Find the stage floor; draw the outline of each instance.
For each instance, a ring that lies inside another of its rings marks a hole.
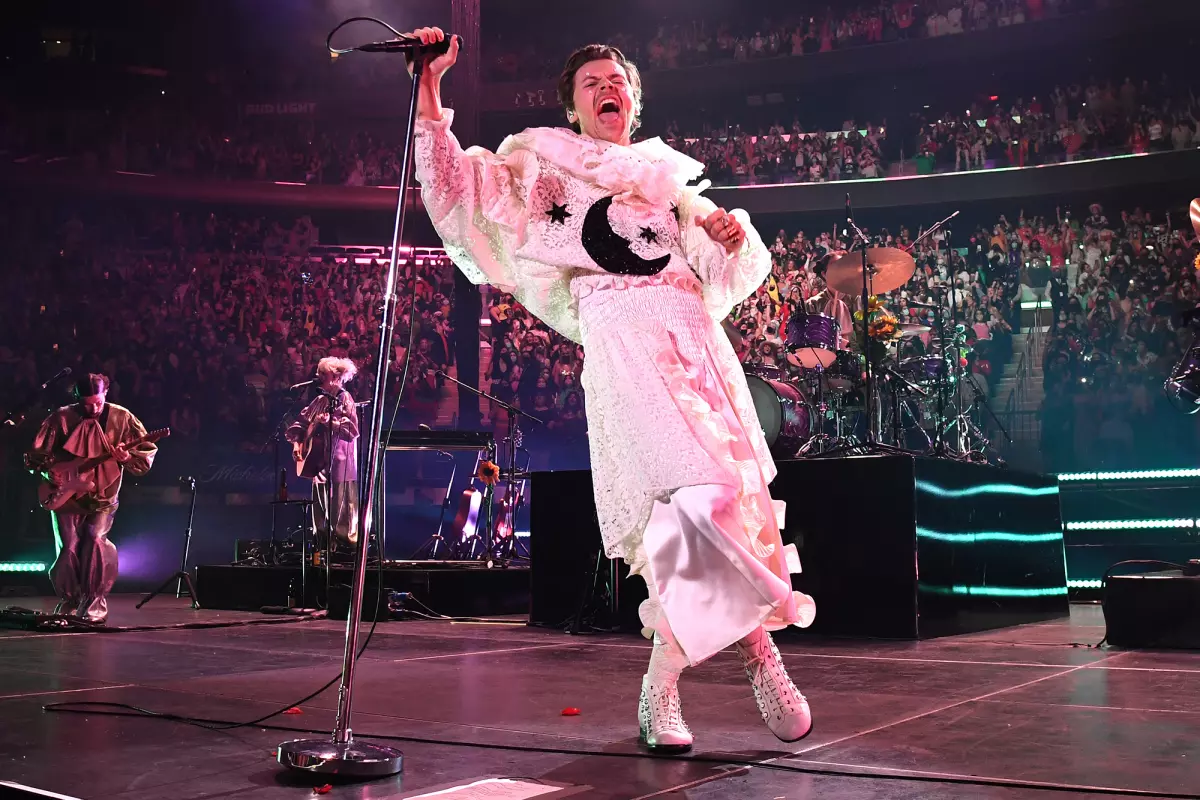
[[[492,775],[580,787],[577,798],[890,798],[955,799],[1049,797],[1045,791],[920,781],[915,778],[984,778],[1177,793],[1200,792],[1200,661],[1194,654],[1104,651],[1070,646],[1100,641],[1104,624],[1095,606],[1074,606],[1071,619],[921,642],[782,641],[787,667],[814,707],[815,732],[803,742],[783,746],[762,726],[736,656],[730,651],[685,674],[681,684],[686,717],[697,736],[696,757],[676,760],[604,756],[637,754],[635,710],[649,645],[629,636],[578,636],[529,627],[397,621],[380,625],[360,663],[354,731],[443,740],[442,744],[400,742],[406,759],[404,776],[361,785],[336,785],[329,797],[399,798]],[[82,799],[303,798],[319,783],[284,774],[274,760],[274,748],[292,735],[259,727],[217,733],[162,720],[45,713],[42,704],[73,701],[123,702],[158,711],[232,720],[247,720],[313,691],[339,671],[344,624],[323,620],[270,625],[98,633],[30,633],[0,629],[0,778]],[[160,598],[136,612],[131,597],[116,597],[110,621],[117,626],[262,620],[259,614],[186,610],[175,598]],[[337,688],[302,706],[303,714],[276,717],[280,727],[330,729]],[[523,752],[452,745],[449,741],[575,750],[594,754]],[[860,773],[854,776],[819,775],[798,770]],[[729,766],[729,760],[756,762],[754,767]],[[580,708],[580,716],[561,716],[568,706]]]

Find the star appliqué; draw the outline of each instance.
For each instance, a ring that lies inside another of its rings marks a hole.
[[[658,235],[651,227],[642,227],[639,236],[649,244],[656,243]]]
[[[550,218],[551,223],[556,223],[564,226],[567,218],[573,215],[568,211],[565,204],[552,203],[551,208],[545,212]]]

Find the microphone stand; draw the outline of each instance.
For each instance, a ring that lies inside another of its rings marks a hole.
[[[286,430],[294,416],[299,402],[303,395],[293,395],[288,407],[279,420],[263,448],[271,447],[273,451],[273,461],[272,482],[278,479],[282,468],[280,453],[280,444],[284,439]],[[276,500],[272,505],[272,520],[270,552],[271,564],[278,565],[279,561],[277,537],[277,510],[280,504],[287,502],[278,496]],[[304,546],[305,534],[301,535],[302,587],[304,583],[304,561],[307,551]]]
[[[5,415],[0,424],[6,427],[15,427],[23,424],[26,416],[50,386],[62,378],[70,376],[71,372],[69,368],[65,368],[35,389],[15,408]]]
[[[186,476],[180,480],[188,485],[191,495],[185,538],[185,545],[179,571],[170,576],[157,588],[145,597],[135,606],[135,610],[140,609],[156,596],[167,590],[173,580],[177,582],[176,589],[176,599],[183,597],[183,588],[186,583],[188,594],[192,601],[191,605],[192,609],[200,609],[198,597],[192,578],[187,568],[193,529],[193,525],[197,494],[197,480],[192,476]]]
[[[334,729],[330,738],[289,740],[278,747],[279,764],[294,770],[356,778],[383,777],[403,771],[403,754],[399,749],[353,739],[350,724],[367,558],[367,547],[375,521],[371,511],[376,500],[377,478],[382,460],[382,432],[385,409],[384,399],[397,310],[396,293],[398,258],[406,214],[408,189],[411,180],[413,141],[418,110],[419,83],[424,68],[422,48],[414,49],[411,91],[388,270],[386,275],[380,339],[369,427],[365,447],[365,479],[360,482],[359,522],[358,526],[360,546],[356,548],[337,712]],[[415,272],[415,260],[409,267]]]

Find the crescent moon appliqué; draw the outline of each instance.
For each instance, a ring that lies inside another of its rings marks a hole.
[[[669,253],[654,259],[644,259],[630,250],[630,242],[614,232],[609,221],[608,212],[614,198],[608,195],[595,202],[586,213],[582,226],[581,242],[587,254],[605,271],[614,274],[647,276],[658,274],[666,267],[670,259]]]

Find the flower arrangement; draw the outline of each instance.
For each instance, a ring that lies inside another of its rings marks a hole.
[[[900,338],[902,334],[896,316],[889,311],[878,296],[869,296],[867,306],[867,328],[869,337],[876,341],[885,343]],[[861,324],[863,313],[860,309],[854,313],[855,322]]]

